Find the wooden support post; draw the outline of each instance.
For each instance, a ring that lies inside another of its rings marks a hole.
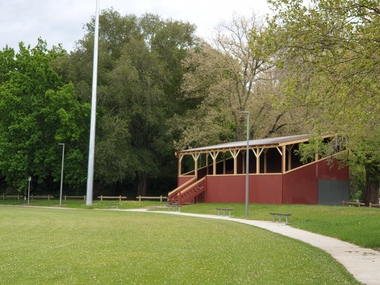
[[[182,160],[184,156],[185,155],[179,154],[178,157],[178,177],[181,176],[182,172]]]
[[[235,150],[230,150],[230,152],[234,160],[234,175],[238,174],[237,173],[237,158],[240,151],[240,150],[233,149]]]
[[[223,154],[223,174],[226,174],[226,155],[224,151]]]
[[[198,161],[200,154],[201,153],[196,153],[198,154],[192,154],[192,156],[194,160],[194,175],[197,179],[198,177]]]
[[[286,146],[282,146],[282,173],[283,175],[286,171]]]
[[[256,159],[256,173],[259,174],[260,172],[260,158],[261,152],[259,152],[259,148],[257,148],[256,151],[257,152]]]
[[[213,161],[213,175],[216,175],[216,160],[219,153],[220,152],[210,152],[210,155]]]

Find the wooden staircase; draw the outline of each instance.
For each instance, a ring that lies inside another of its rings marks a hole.
[[[175,189],[168,194],[168,203],[171,204],[176,203],[180,205],[184,205],[185,203],[189,203],[193,202],[194,198],[202,193],[206,191],[206,177],[201,178],[203,179],[197,180],[195,177],[190,180]]]

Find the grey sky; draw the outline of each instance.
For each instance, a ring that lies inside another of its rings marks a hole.
[[[75,42],[84,36],[83,24],[89,22],[96,9],[96,0],[14,0],[10,1],[0,1],[0,50],[7,45],[17,48],[20,41],[34,46],[39,36],[50,45],[56,45],[61,42],[66,50],[71,50],[74,46]],[[263,15],[268,12],[266,0],[163,0],[137,0],[133,1],[121,0],[99,0],[100,10],[112,7],[122,15],[133,14],[139,16],[147,12],[160,15],[164,19],[171,18],[175,20],[188,21],[197,26],[197,33],[201,36],[206,37],[210,36],[215,26],[222,21],[229,21],[234,13],[240,15],[249,16],[253,11]]]

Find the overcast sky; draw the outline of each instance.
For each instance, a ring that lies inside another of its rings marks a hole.
[[[76,41],[82,38],[84,34],[83,26],[90,21],[96,10],[96,0],[1,0],[0,5],[0,51],[7,45],[17,49],[20,40],[27,45],[35,46],[39,37],[47,41],[49,46],[61,43],[66,50],[72,50]],[[140,16],[145,13],[153,13],[167,19],[187,21],[197,26],[197,34],[203,37],[209,37],[216,25],[222,21],[229,21],[234,13],[248,17],[253,11],[263,15],[268,12],[266,0],[134,0],[99,0],[99,8],[103,9],[112,7],[122,15],[133,14]]]

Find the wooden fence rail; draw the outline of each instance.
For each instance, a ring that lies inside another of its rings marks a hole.
[[[160,200],[160,202],[164,202],[162,201],[167,200],[167,197],[165,196],[141,196],[141,195],[135,198],[139,200],[140,203],[141,201],[142,200]]]
[[[352,202],[342,201],[341,204],[344,205],[355,206],[359,207],[361,206],[365,206],[365,204],[360,202]]]
[[[54,196],[50,195],[30,195],[30,198],[31,200],[36,199],[47,199],[49,200],[54,198]],[[4,201],[7,198],[17,198],[17,200],[24,199],[24,195],[19,194],[17,195],[7,195],[3,194],[2,197]]]
[[[86,195],[82,196],[74,196],[64,195],[64,200],[66,201],[68,199],[84,199],[82,200],[86,201]]]
[[[106,199],[114,200],[118,199],[120,202],[124,199],[125,200],[128,198],[125,196],[105,196],[101,195],[101,196],[96,197],[102,201]]]

